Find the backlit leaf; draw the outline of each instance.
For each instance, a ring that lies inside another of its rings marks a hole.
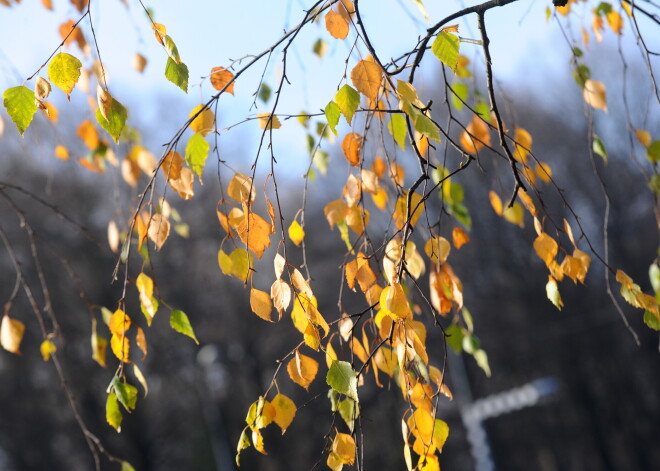
[[[177,64],[181,64],[181,61],[177,46],[169,35],[166,35],[161,38],[162,39],[162,43],[169,57]]]
[[[48,76],[50,81],[64,92],[69,98],[69,95],[75,86],[81,74],[80,70],[83,64],[75,57],[67,53],[61,52],[54,56],[48,66]]]
[[[194,132],[205,136],[214,130],[215,122],[215,116],[213,112],[203,104],[200,104],[193,109],[189,114],[189,118],[196,116],[190,123],[190,129]]]
[[[548,281],[546,285],[546,293],[548,298],[557,308],[557,309],[561,310],[563,306],[563,302],[560,295],[558,288],[557,281],[550,275]]]
[[[237,172],[233,177],[229,184],[227,191],[228,196],[239,203],[243,203],[248,201],[254,201],[256,194],[256,189],[255,189],[251,178]]]
[[[345,157],[352,166],[358,166],[360,162],[360,154],[362,143],[362,136],[357,133],[348,133],[344,138],[342,142],[342,148]]]
[[[348,124],[351,124],[352,118],[360,103],[360,96],[358,92],[348,84],[345,84],[337,93],[334,98],[334,100],[338,105]]]
[[[228,255],[224,251],[220,250],[218,254],[219,265],[223,273],[227,275],[232,275],[238,278],[242,281],[246,281],[249,277],[251,273],[251,268],[254,264],[253,255],[242,248],[237,248]]]
[[[141,73],[143,72],[146,67],[147,63],[147,61],[146,57],[139,53],[136,53],[133,57],[132,64],[133,68],[137,71]]]
[[[190,138],[186,146],[185,157],[188,164],[193,172],[201,179],[205,164],[210,148],[209,144],[201,133],[195,133]]]
[[[191,325],[187,315],[182,311],[177,309],[173,309],[171,313],[170,318],[170,324],[171,328],[180,333],[189,337],[195,341],[195,343],[199,344],[198,340]]]
[[[594,138],[592,146],[593,152],[601,157],[602,157],[606,164],[608,161],[608,156],[607,151],[603,143],[600,138],[596,135],[594,135]]]
[[[258,115],[258,119],[261,130],[262,129],[268,130],[273,129],[277,129],[281,128],[281,124],[277,116],[269,113],[263,113]]]
[[[318,362],[314,359],[296,352],[295,357],[290,360],[287,365],[287,371],[292,381],[304,388],[307,389],[316,376],[318,371]]]
[[[20,321],[11,317],[6,313],[3,317],[0,326],[0,345],[6,350],[15,354],[21,354],[20,349],[20,345],[22,341],[25,329],[25,325]]]
[[[137,401],[138,391],[136,387],[128,383],[121,381],[116,375],[113,379],[112,384],[115,393],[118,400],[126,410],[128,413],[135,409],[136,401]]]
[[[3,95],[3,104],[9,116],[15,124],[22,137],[27,128],[30,124],[37,109],[35,102],[35,95],[33,91],[23,86],[6,89]]]
[[[332,448],[332,453],[337,456],[340,462],[347,465],[351,465],[355,463],[356,445],[352,436],[344,433],[337,433],[333,441]]]
[[[290,304],[291,300],[291,289],[289,285],[281,279],[277,279],[271,286],[271,297],[273,301],[274,306],[281,316],[283,312],[287,309]]]
[[[401,114],[396,113],[391,115],[390,121],[388,125],[388,130],[392,135],[395,141],[404,152],[405,150],[406,139],[407,133],[407,129],[406,118]]]
[[[282,434],[284,434],[286,430],[290,425],[295,417],[297,409],[295,403],[288,397],[280,393],[275,396],[271,402],[271,403],[275,410],[275,416],[273,420],[282,430]]]
[[[272,304],[270,295],[264,291],[252,288],[250,292],[250,305],[252,310],[256,315],[265,320],[272,323],[271,314],[273,306]]]
[[[160,214],[158,213],[152,215],[148,228],[148,237],[155,243],[157,251],[158,249],[159,251],[169,236],[170,230],[170,224],[168,220]]]
[[[344,40],[347,36],[349,31],[349,25],[347,21],[338,13],[331,9],[325,16],[325,24],[326,28],[331,35],[335,38]]]
[[[433,42],[431,47],[432,51],[437,58],[453,70],[457,68],[459,48],[460,45],[458,36],[448,32],[441,31]]]
[[[96,328],[96,319],[93,319],[92,324],[91,346],[92,350],[92,359],[98,363],[101,366],[105,368],[107,366],[106,361],[107,340],[105,338],[98,336]]]
[[[110,341],[111,349],[113,353],[121,362],[126,363],[130,363],[130,346],[128,337],[123,337],[113,334]]]
[[[602,82],[589,79],[585,81],[583,95],[585,102],[594,108],[603,110],[603,111],[607,112],[606,86]]]
[[[132,324],[130,317],[121,309],[117,309],[110,318],[109,322],[109,326],[110,332],[114,335],[118,337],[124,337],[130,328]]]
[[[330,101],[326,107],[325,107],[324,111],[328,125],[333,133],[337,136],[336,126],[338,125],[339,119],[341,115],[341,111],[338,105],[334,101]]]
[[[106,112],[108,119],[105,118],[102,113],[100,107],[96,112],[96,120],[111,136],[115,142],[118,142],[120,136],[123,129],[124,129],[127,118],[127,110],[120,102],[108,95],[112,103],[106,108]]]
[[[51,355],[57,351],[56,345],[50,340],[46,339],[41,343],[40,348],[40,352],[44,361],[49,361]]]
[[[234,75],[232,72],[222,67],[216,67],[211,70],[210,81],[214,89],[221,90],[225,87],[225,92],[229,93],[234,94],[234,80],[233,82]]]
[[[187,94],[188,88],[188,84],[189,72],[187,66],[183,63],[178,64],[168,57],[165,72],[165,77],[171,82],[180,88]]]
[[[121,412],[119,408],[119,404],[115,393],[111,392],[107,397],[106,406],[106,419],[107,423],[113,427],[118,433],[121,431],[121,424],[123,417]]]
[[[288,233],[289,237],[296,246],[300,246],[301,242],[304,240],[305,234],[304,230],[296,220],[293,220],[288,229]]]
[[[367,97],[371,101],[375,101],[377,97],[381,82],[382,72],[380,66],[373,61],[369,60],[362,60],[351,70],[351,80],[356,89]]]
[[[537,254],[544,262],[548,267],[554,259],[557,254],[558,250],[558,245],[556,241],[550,236],[546,233],[542,232],[535,240],[533,244],[535,250]]]
[[[642,129],[638,129],[634,131],[637,139],[644,147],[648,147],[651,143],[651,134],[647,131]]]
[[[458,227],[454,227],[452,231],[452,239],[454,247],[458,250],[465,244],[471,240],[468,235],[462,228]]]
[[[349,397],[358,402],[357,383],[357,376],[350,363],[343,361],[333,361],[326,376],[326,383],[334,390]]]
[[[148,325],[150,325],[158,309],[158,301],[153,296],[154,287],[153,280],[147,275],[141,272],[136,279],[136,287],[139,293],[139,298],[141,309],[147,320]]]

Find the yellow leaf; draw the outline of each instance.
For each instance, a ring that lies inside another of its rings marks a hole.
[[[272,323],[271,315],[272,309],[272,304],[271,299],[269,294],[264,291],[259,290],[252,288],[250,294],[250,305],[252,310],[256,315],[265,320]]]
[[[524,227],[524,211],[522,206],[516,201],[513,206],[504,208],[502,215],[505,220],[520,227]]]
[[[277,116],[269,113],[263,113],[258,115],[259,124],[261,129],[278,129],[282,126]]]
[[[643,146],[648,148],[650,146],[651,142],[651,136],[649,132],[645,130],[639,129],[638,128],[635,132],[637,139]]]
[[[230,182],[227,190],[228,196],[239,203],[243,203],[249,201],[254,201],[256,196],[256,189],[255,189],[251,178],[240,173],[236,173]]]
[[[233,82],[234,74],[230,71],[222,67],[216,67],[211,70],[210,80],[213,87],[217,90],[222,90],[226,86],[225,92],[229,93],[234,95],[234,86],[235,82]],[[227,85],[231,80],[231,82],[227,87]]]
[[[427,411],[423,409],[417,409],[408,419],[407,424],[412,434],[418,439],[428,448],[431,444],[435,422],[434,417]]]
[[[538,256],[543,260],[545,264],[549,267],[557,254],[558,250],[558,245],[556,241],[550,236],[547,233],[543,232],[534,240],[533,246]]]
[[[333,441],[332,448],[332,452],[336,454],[341,463],[351,465],[355,463],[356,445],[352,436],[344,433],[337,433]]]
[[[253,263],[253,256],[243,248],[237,248],[228,255],[223,251],[221,249],[218,254],[218,259],[221,270],[224,274],[234,276],[244,282],[248,280],[252,272]]]
[[[578,277],[581,272],[583,268],[581,260],[577,258],[567,254],[561,264],[561,269],[565,275],[572,279],[574,283],[577,283]]]
[[[594,80],[587,79],[584,86],[583,95],[585,102],[594,108],[603,110],[603,111],[607,112],[606,86],[602,82]]]
[[[577,273],[577,280],[584,284],[584,281],[590,265],[591,259],[589,255],[582,251],[576,248],[573,253],[573,257],[577,258],[581,264],[581,270]]]
[[[325,25],[328,32],[335,38],[344,40],[347,36],[349,31],[349,25],[347,21],[338,13],[331,9],[325,16]]]
[[[190,122],[190,128],[194,133],[199,133],[203,136],[205,136],[212,132],[215,126],[215,116],[213,112],[203,104],[200,104],[193,109],[189,115],[189,119],[196,115],[198,115]]]
[[[501,216],[503,212],[503,204],[498,194],[491,190],[489,193],[489,197],[491,205],[493,209],[498,216]]]
[[[157,250],[161,248],[169,236],[170,230],[170,224],[168,220],[160,214],[156,213],[157,214],[153,214],[149,223],[147,233],[149,238],[155,243]]]
[[[137,331],[135,340],[138,347],[142,352],[143,354],[142,361],[146,358],[148,352],[148,348],[146,338],[144,332],[144,331],[141,327],[137,327]]]
[[[151,325],[151,322],[156,313],[158,306],[158,302],[153,297],[153,291],[154,287],[153,280],[147,275],[141,272],[136,279],[136,287],[139,293],[139,299],[141,308],[147,319],[148,325]]]
[[[536,168],[536,174],[543,182],[548,183],[551,181],[552,171],[549,164],[542,162],[538,162]]]
[[[68,160],[69,158],[69,153],[66,147],[65,147],[61,145],[57,145],[54,152],[56,157],[62,160]]]
[[[43,104],[45,108],[46,109],[42,109],[48,118],[52,123],[57,123],[59,114],[58,109],[52,103],[48,102],[44,102]]]
[[[21,354],[20,350],[20,346],[25,330],[25,326],[21,321],[9,317],[9,316],[6,312],[0,324],[0,343],[5,350],[15,354]]]
[[[458,250],[464,245],[470,241],[470,239],[468,235],[462,228],[458,227],[454,227],[452,231],[452,239],[454,247]]]
[[[395,203],[394,221],[397,227],[401,229],[407,221],[408,212],[407,205],[407,193],[398,198],[396,204]],[[409,222],[410,226],[414,227],[424,211],[425,206],[422,200],[422,196],[417,193],[413,193],[410,202],[410,218]]]
[[[130,363],[129,355],[130,351],[129,339],[126,337],[120,337],[113,334],[111,338],[111,348],[115,356],[121,361],[125,363]]]
[[[532,199],[529,195],[528,193],[523,191],[524,192],[519,192],[518,197],[519,197],[521,201],[523,206],[529,211],[532,216],[535,216],[537,213],[534,203]]]
[[[424,455],[420,456],[417,467],[417,471],[440,471],[439,461],[437,456],[433,454]]]
[[[607,23],[614,33],[618,35],[621,35],[624,24],[623,17],[616,11],[612,9],[606,16]]]
[[[287,367],[287,371],[291,379],[297,384],[306,389],[308,389],[309,386],[316,377],[318,370],[318,362],[312,358],[304,355],[296,351],[295,357],[288,362]]]
[[[362,137],[360,134],[352,132],[347,134],[344,138],[342,142],[342,149],[345,157],[349,163],[353,166],[358,166],[360,163],[360,153],[362,145]]]
[[[371,101],[375,101],[377,97],[380,88],[382,73],[381,68],[374,62],[370,60],[362,60],[351,70],[351,80],[356,89],[364,95]]]
[[[380,157],[375,157],[372,164],[372,168],[373,172],[377,175],[378,178],[383,178],[385,175],[386,170],[387,172],[387,166],[384,160]]]
[[[132,322],[129,316],[125,314],[123,310],[117,309],[110,318],[109,325],[110,332],[115,336],[120,337],[124,337],[131,326]]]
[[[424,250],[427,255],[433,263],[444,264],[451,250],[451,246],[448,240],[443,237],[439,236],[435,236],[426,242]]]
[[[336,200],[327,204],[324,209],[324,213],[329,224],[332,229],[338,222],[345,221],[348,211],[348,207],[346,203],[342,200]]]
[[[152,28],[154,31],[155,36],[158,42],[162,45],[163,43],[163,39],[167,33],[167,31],[166,27],[162,24],[157,23],[153,23]]]
[[[105,368],[106,366],[106,355],[107,341],[105,338],[98,336],[96,326],[97,322],[94,317],[92,320],[92,333],[91,337],[92,359],[96,361],[99,365]]]
[[[548,281],[546,285],[546,292],[548,299],[557,307],[560,311],[564,305],[559,292],[557,282],[552,276],[548,276]]]
[[[181,171],[183,167],[183,158],[178,152],[174,151],[170,151],[167,155],[163,160],[161,167],[164,175],[167,181],[172,180],[178,180],[181,176]]]
[[[305,231],[296,220],[293,220],[291,224],[288,229],[288,233],[289,237],[296,246],[300,246],[300,245],[303,240],[305,236]]]
[[[526,164],[527,162],[527,158],[532,147],[532,137],[527,130],[516,126],[514,136],[514,140],[516,141],[514,153],[514,157],[521,163]]]
[[[381,308],[385,308],[399,318],[412,318],[412,312],[410,308],[410,305],[401,285],[399,283],[393,282],[392,284],[384,289],[381,294],[380,299]]]
[[[280,393],[275,396],[271,402],[271,403],[275,410],[274,422],[282,429],[282,434],[284,434],[286,430],[290,425],[295,417],[297,409],[295,403],[288,397]]]
[[[380,187],[376,192],[371,194],[372,200],[376,206],[381,210],[383,210],[386,208],[389,196],[386,190]]]
[[[261,258],[266,248],[270,246],[270,236],[272,233],[272,225],[256,213],[250,212],[247,217],[240,218],[240,222],[235,226],[235,228],[242,242],[245,243],[248,249],[253,251],[258,258]]]

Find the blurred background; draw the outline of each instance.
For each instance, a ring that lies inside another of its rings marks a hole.
[[[69,383],[89,427],[112,453],[131,462],[137,470],[235,470],[234,452],[249,406],[268,386],[280,359],[298,342],[299,336],[286,316],[278,325],[267,324],[249,311],[248,292],[239,281],[222,275],[215,261],[223,234],[214,211],[221,196],[219,175],[228,182],[227,166],[208,161],[204,181],[191,202],[168,198],[191,230],[187,239],[173,235],[153,260],[159,292],[168,303],[187,312],[201,345],[172,331],[165,314],[157,315],[147,334],[150,351],[140,366],[150,386],[146,399],[141,390],[136,411],[125,416],[120,435],[105,423],[104,408],[112,367],[103,370],[90,358],[90,304],[115,309],[122,287],[110,279],[117,257],[107,246],[106,230],[109,219],[128,219],[127,206],[142,189],[128,187],[115,167],[100,175],[52,156],[53,142],[64,144],[74,156],[87,153],[74,131],[87,111],[85,95],[73,93],[71,103],[59,100],[60,122],[56,128],[40,115],[22,140],[4,113],[5,130],[0,142],[0,179],[34,193],[88,229],[91,237],[21,191],[1,188],[24,212],[38,237],[44,270],[63,335],[59,351]],[[594,261],[584,286],[560,285],[565,307],[560,312],[545,298],[546,269],[531,248],[535,235],[530,219],[522,230],[495,215],[488,201],[488,190],[509,194],[508,165],[484,152],[477,167],[458,175],[472,218],[471,242],[452,255],[454,270],[464,283],[466,304],[474,318],[475,332],[488,356],[492,375],[489,379],[470,356],[449,353],[446,379],[456,399],[440,401],[438,417],[449,423],[450,435],[440,459],[444,470],[660,470],[660,373],[659,336],[644,325],[639,311],[623,308],[641,343],[638,347],[605,293],[603,267]],[[609,116],[596,115],[596,126],[608,150],[609,163],[591,162],[582,97],[570,71],[570,48],[557,27],[544,21],[545,4],[535,3],[492,15],[493,60],[507,123],[522,125],[534,136],[534,154],[552,166],[554,178],[600,251],[605,203],[593,165],[601,171],[612,200],[609,229],[611,264],[624,270],[649,293],[648,267],[657,255],[658,241],[652,194],[643,183],[643,152],[628,139],[622,94],[609,94]],[[266,48],[282,30],[295,24],[305,2],[258,2],[259,16],[239,2],[158,2],[155,20],[166,24],[192,74],[188,97],[162,78],[164,57],[136,5],[104,4],[94,13],[102,55],[111,80],[111,90],[130,109],[129,123],[142,131],[143,144],[157,155],[194,106],[210,95],[210,87],[198,78],[231,59]],[[38,326],[23,296],[12,306],[12,315],[28,325],[20,357],[0,350],[0,471],[91,470],[92,460],[52,365],[40,358]],[[326,386],[320,374],[307,393],[282,375],[277,385],[300,407],[295,420],[284,436],[270,426],[265,432],[267,456],[244,450],[240,468],[270,471],[324,469],[325,435],[333,426]],[[322,209],[327,202],[338,198],[348,169],[338,144],[323,143],[331,158],[327,175],[318,175],[308,188],[306,220],[307,261],[320,310],[329,321],[338,317],[337,294],[343,281],[336,253],[346,251],[337,231],[329,231]],[[76,14],[62,1],[49,13],[28,4],[0,10],[0,83],[3,89],[20,83],[36,69],[59,41],[55,25]],[[347,57],[349,47],[333,45],[322,27],[311,26],[292,58],[291,87],[285,88],[283,112],[314,111],[324,106],[342,77],[335,67]],[[405,469],[400,421],[406,406],[395,383],[377,389],[370,378],[360,390],[365,469]],[[592,76],[606,77],[609,91],[622,87],[620,49],[627,53],[627,75],[636,85],[624,92],[632,109],[645,109],[649,99],[648,74],[640,54],[610,37],[590,49]],[[283,213],[289,221],[301,206],[303,178],[309,159],[303,146],[305,131],[298,123],[285,122],[276,145]],[[409,2],[393,2],[392,11],[367,10],[365,17],[386,57],[396,56],[414,43],[421,19]],[[268,83],[276,83],[281,63],[275,58],[236,86],[244,92],[220,102],[219,126],[230,126],[248,113],[262,72]],[[246,171],[254,158],[259,127],[249,124],[220,134],[222,160],[238,171]],[[12,206],[6,198],[0,199],[0,222],[29,277],[37,278],[24,232]],[[419,79],[425,100],[444,101],[440,68],[430,60]],[[8,298],[14,284],[14,271],[6,249],[0,249],[0,301]],[[154,58],[143,75],[123,72],[135,51]],[[543,190],[544,202],[558,218],[569,214],[553,188]],[[444,353],[440,333],[429,329],[428,349],[436,364]],[[309,52],[315,39],[323,36],[333,50],[321,62]],[[439,198],[428,201],[428,211],[449,225]],[[465,49],[475,63],[474,76],[484,75],[479,49]],[[644,125],[651,131],[660,129],[657,113],[645,112]],[[349,295],[344,306],[351,313],[365,307]],[[255,276],[264,286],[272,276],[266,265]],[[432,19],[448,14],[427,2]],[[293,245],[289,251],[294,262],[303,262]],[[137,294],[127,302],[138,313]],[[409,154],[399,153],[399,162],[412,161]],[[103,469],[118,469],[118,464],[104,462]],[[114,150],[121,159],[126,151],[121,145]],[[464,24],[465,37],[475,24]],[[400,38],[390,32],[401,25]]]

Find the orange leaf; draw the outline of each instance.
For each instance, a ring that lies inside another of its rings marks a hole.
[[[375,101],[377,97],[381,82],[382,72],[380,67],[374,62],[370,60],[362,60],[351,70],[351,80],[356,89],[367,97],[371,101]]]
[[[357,133],[348,133],[343,140],[342,145],[342,149],[347,160],[353,166],[358,166],[360,162],[360,152],[362,144],[362,136]]]
[[[331,35],[335,38],[344,40],[347,36],[349,31],[349,23],[338,13],[331,9],[325,16],[325,22],[326,28]]]
[[[170,224],[168,220],[160,214],[157,213],[152,215],[148,228],[147,235],[156,245],[157,251],[161,248],[169,236],[170,230]]]
[[[77,132],[78,136],[90,150],[96,149],[99,145],[99,137],[98,132],[95,126],[88,120],[86,120],[78,127]]]
[[[230,93],[234,96],[234,86],[235,82],[233,81],[234,75],[232,72],[222,67],[216,67],[211,70],[210,80],[213,87],[217,90],[221,90],[225,87],[225,92]]]
[[[265,320],[272,323],[271,315],[272,307],[272,303],[269,294],[263,291],[256,289],[252,288],[250,294],[250,305],[252,310],[256,315]]]
[[[462,228],[458,227],[454,227],[452,231],[452,239],[454,247],[458,250],[465,244],[471,240],[468,235]]]
[[[304,388],[307,389],[317,375],[319,365],[317,361],[310,357],[303,355],[296,351],[295,357],[288,362],[287,367],[287,371],[292,381]]]

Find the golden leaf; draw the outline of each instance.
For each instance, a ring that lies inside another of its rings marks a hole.
[[[15,354],[21,354],[20,349],[20,345],[22,341],[25,329],[25,325],[20,321],[10,317],[5,313],[0,324],[0,345],[6,350]]]
[[[129,355],[130,351],[130,346],[128,337],[120,337],[113,334],[110,341],[112,351],[115,356],[121,361],[125,363],[130,363]]]
[[[282,126],[277,116],[270,113],[263,113],[258,115],[259,124],[261,129],[269,130],[272,129],[278,129]]]
[[[381,309],[386,309],[395,315],[400,318],[408,318],[412,317],[412,313],[409,302],[400,284],[396,282],[392,282],[390,286],[386,287],[381,293],[380,300]]]
[[[256,315],[265,320],[272,323],[271,314],[273,305],[272,304],[270,295],[264,291],[252,288],[250,294],[250,305],[252,310]]]
[[[296,220],[293,220],[288,229],[288,233],[289,237],[296,246],[300,246],[301,242],[304,240],[305,234],[304,230]]]
[[[649,147],[651,143],[651,136],[649,132],[645,130],[639,129],[638,128],[635,132],[637,140],[645,147]]]
[[[489,190],[489,197],[491,205],[493,209],[498,216],[501,216],[503,212],[503,205],[501,200],[498,194],[491,190],[490,192]]]
[[[333,441],[332,447],[332,451],[338,458],[342,464],[351,465],[355,463],[356,445],[352,436],[344,433],[337,433]]]
[[[380,88],[382,73],[380,66],[371,60],[362,60],[351,70],[351,80],[356,89],[364,95],[371,101],[375,101],[377,97]]]
[[[307,389],[317,375],[319,365],[317,361],[296,351],[295,357],[290,360],[287,365],[287,371],[292,381],[304,388]]]
[[[295,417],[297,409],[295,403],[288,397],[280,393],[279,393],[272,399],[271,403],[274,408],[275,412],[274,422],[282,429],[282,434],[284,434],[286,430],[291,424]]]
[[[533,246],[538,256],[543,260],[545,264],[549,267],[557,254],[558,250],[558,245],[556,241],[550,236],[547,233],[543,232],[534,240]]]
[[[515,148],[513,155],[520,163],[527,164],[527,158],[532,147],[532,137],[527,130],[516,126],[514,136],[514,140],[516,141]]]
[[[54,152],[56,157],[62,160],[68,160],[69,158],[69,153],[66,147],[63,146],[58,144],[55,148]]]
[[[165,177],[167,181],[172,180],[178,180],[181,175],[181,171],[183,167],[183,158],[178,152],[174,151],[170,151],[162,161],[161,168]]]
[[[169,221],[160,214],[157,213],[152,215],[148,227],[147,236],[155,243],[157,251],[161,248],[169,236],[170,230],[170,225]]]
[[[90,150],[96,149],[99,145],[99,137],[98,132],[95,126],[88,120],[86,120],[78,127],[77,132],[78,136]]]
[[[471,122],[467,126],[465,130],[461,133],[460,140],[461,146],[469,153],[475,154],[485,146],[490,146],[491,144],[489,129],[488,125],[478,116],[474,115]]]
[[[256,189],[255,189],[251,178],[240,173],[236,173],[230,182],[227,190],[228,196],[239,203],[243,203],[249,201],[254,201],[256,197]]]
[[[189,115],[189,119],[196,115],[196,117],[190,122],[190,128],[194,133],[199,133],[203,136],[205,136],[212,132],[215,126],[215,116],[212,110],[208,108],[204,104],[200,104],[193,109]]]
[[[349,25],[347,21],[338,13],[331,9],[325,16],[325,25],[328,32],[335,38],[344,40],[347,36],[349,31]]]
[[[336,200],[327,204],[324,209],[324,213],[329,224],[332,229],[338,222],[345,221],[348,211],[348,207],[346,203],[342,200]]]
[[[468,235],[462,228],[458,227],[454,227],[452,231],[452,241],[454,246],[457,250],[470,241],[470,239]]]
[[[607,12],[606,18],[608,25],[612,30],[615,34],[620,35],[622,34],[622,30],[624,25],[623,17],[616,11],[612,9],[608,14]]]
[[[123,310],[117,309],[110,318],[109,325],[110,332],[115,336],[120,337],[125,337],[126,332],[131,328],[132,322],[129,316],[125,314]]]

